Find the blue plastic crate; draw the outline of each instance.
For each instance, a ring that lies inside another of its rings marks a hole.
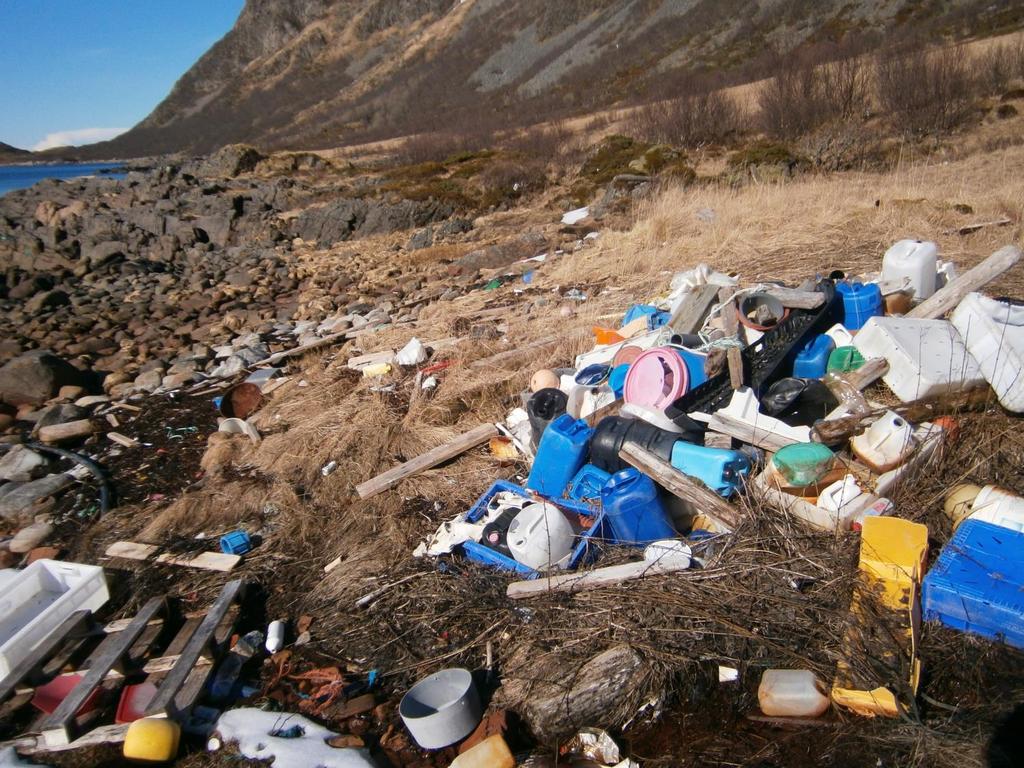
[[[1000,639],[1015,647],[1024,648],[1024,533],[977,520],[967,520],[959,528],[924,579],[922,591],[922,609],[925,620],[938,620],[948,626],[994,639]]]
[[[498,480],[480,497],[467,514],[467,521],[476,522],[483,517],[492,498],[501,492],[510,492],[529,497],[536,497],[553,504],[561,509],[593,519],[594,523],[581,534],[569,560],[568,569],[573,569],[591,560],[597,553],[590,540],[603,538],[604,515],[599,509],[583,503],[562,499],[554,499],[546,498],[508,481]],[[505,555],[478,542],[468,541],[462,545],[463,554],[472,561],[493,567],[515,572],[529,579],[537,578],[542,574]]]

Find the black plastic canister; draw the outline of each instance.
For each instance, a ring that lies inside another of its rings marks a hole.
[[[671,460],[672,449],[676,442],[688,436],[663,430],[643,420],[616,416],[610,416],[601,420],[595,429],[590,445],[590,463],[607,472],[614,473],[628,465],[619,458],[619,451],[628,443],[644,448],[667,462]]]
[[[566,411],[569,396],[557,388],[545,388],[535,392],[527,403],[526,408],[532,430],[531,445],[535,452],[543,432],[551,422]]]

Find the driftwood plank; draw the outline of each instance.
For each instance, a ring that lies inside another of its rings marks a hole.
[[[43,721],[40,729],[42,737],[47,745],[66,744],[72,740],[76,714],[91,693],[103,682],[107,674],[133,645],[146,628],[152,618],[165,607],[164,597],[158,597],[150,600],[135,617],[129,627],[123,631],[107,637],[101,644],[101,649],[94,659],[80,682],[61,703],[54,712]]]
[[[1007,245],[992,254],[979,264],[952,281],[905,315],[912,318],[936,319],[943,317],[958,305],[967,294],[977,290],[999,277],[1019,262],[1022,256],[1021,249],[1011,245]]]
[[[177,555],[170,553],[165,553],[158,556],[154,562],[162,564],[172,565],[223,572],[231,571],[242,560],[242,556],[213,552],[203,552],[196,555]],[[145,561],[158,551],[158,546],[126,541],[118,541],[109,546],[105,553],[109,557],[117,557],[134,560]]]
[[[652,453],[638,446],[626,445],[620,450],[619,455],[623,460],[647,475],[672,494],[694,506],[697,511],[707,517],[725,530],[732,530],[740,523],[740,512],[718,495],[698,481],[679,471]]]
[[[36,668],[42,665],[50,656],[67,638],[72,632],[85,622],[91,611],[87,610],[81,610],[72,614],[52,632],[20,662],[16,665],[0,683],[0,702],[4,701],[15,689],[18,684],[24,679]]]
[[[688,296],[677,309],[669,319],[668,324],[677,334],[692,334],[700,330],[709,311],[717,299],[718,293],[718,287],[713,285],[703,285]]]
[[[227,613],[239,596],[243,582],[238,579],[225,585],[217,600],[206,615],[182,651],[176,663],[162,683],[146,711],[146,716],[166,716],[172,713],[173,703],[176,695],[192,672],[193,668],[212,640],[216,631]]]
[[[498,434],[497,428],[492,424],[483,424],[457,437],[450,441],[368,480],[356,486],[356,491],[361,499],[366,499],[390,489],[406,478],[426,470],[455,457],[487,441]]]

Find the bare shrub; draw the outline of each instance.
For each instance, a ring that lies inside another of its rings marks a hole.
[[[739,108],[731,96],[720,90],[691,93],[672,99],[643,106],[634,113],[631,120],[631,132],[642,140],[657,143],[666,143],[678,146],[694,147],[715,143],[725,143],[739,130],[741,121]]]
[[[546,163],[557,160],[569,147],[574,138],[574,134],[563,121],[549,126],[535,126],[513,136],[505,142],[509,150],[520,153],[528,158]]]
[[[758,122],[765,133],[776,138],[793,139],[806,134],[831,121],[850,119],[865,109],[868,96],[868,74],[861,58],[856,55],[848,55],[822,63],[816,55],[801,55],[778,60],[775,67],[775,74],[762,88],[758,95]]]
[[[1024,43],[1019,43],[1015,46],[1005,43],[991,46],[976,57],[972,63],[974,67],[980,90],[987,94],[998,95],[1005,91],[1024,63]]]
[[[496,162],[488,166],[480,175],[480,182],[483,190],[482,207],[490,207],[512,202],[523,197],[543,190],[547,183],[546,168],[545,163],[534,159],[523,161],[513,161],[509,160]]]
[[[954,47],[940,50],[919,49],[908,53],[883,52],[877,56],[876,65],[877,102],[880,108],[889,115],[896,128],[907,135],[923,135],[952,129],[964,123],[972,112],[976,83],[963,48]]]
[[[450,132],[438,131],[418,134],[404,140],[397,154],[402,161],[409,164],[417,164],[433,162],[442,162],[450,158],[481,151],[488,148],[493,142],[494,135],[486,131],[473,133],[465,132]]]

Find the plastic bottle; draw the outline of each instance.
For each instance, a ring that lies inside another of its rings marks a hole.
[[[845,406],[846,412],[851,415],[867,415],[873,410],[858,388],[852,384],[839,373],[829,372],[821,379],[840,403],[840,405]]]
[[[616,541],[623,544],[647,544],[655,541],[674,538],[678,535],[657,495],[657,489],[652,480],[634,468],[629,468],[614,474],[602,488],[601,497],[605,515]]]
[[[224,702],[229,700],[242,668],[249,659],[253,657],[264,644],[264,638],[261,631],[251,631],[239,639],[221,663],[211,685],[211,698],[216,702]]]
[[[824,713],[829,707],[829,699],[826,694],[827,689],[811,670],[769,669],[764,672],[758,690],[758,699],[761,710],[765,715],[775,717],[816,717]]]
[[[271,654],[276,653],[284,647],[285,631],[286,625],[284,621],[280,620],[273,620],[268,627],[265,648]]]

